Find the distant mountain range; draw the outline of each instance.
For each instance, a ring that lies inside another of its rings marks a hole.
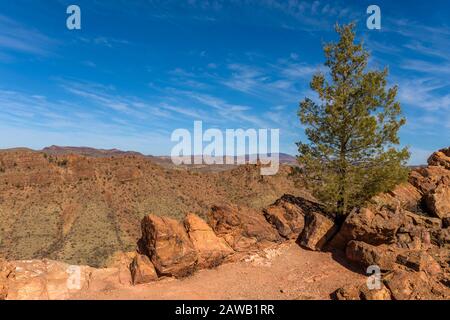
[[[49,155],[64,155],[73,154],[99,158],[107,157],[120,156],[137,156],[148,157],[159,163],[167,163],[171,162],[170,156],[159,156],[145,155],[141,153],[133,151],[124,151],[116,149],[99,149],[88,147],[59,146],[54,145],[49,147],[46,147],[40,151],[45,153]],[[296,157],[285,153],[279,153],[279,160],[281,164],[288,164],[293,165],[297,164]],[[231,158],[232,160],[233,157],[224,156],[224,163]],[[241,160],[244,156],[234,157],[234,161]],[[191,159],[193,164],[195,159],[202,156],[192,156]],[[248,154],[244,157],[247,161],[250,157]]]

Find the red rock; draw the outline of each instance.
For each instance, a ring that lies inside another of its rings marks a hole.
[[[182,224],[175,220],[165,217],[160,217],[153,215],[147,215],[142,221],[142,243],[149,255],[150,259],[157,270],[158,274],[165,276],[184,277],[191,274],[195,271],[198,257],[194,247]]]
[[[396,186],[394,190],[387,193],[383,193],[374,197],[372,200],[377,203],[381,205],[389,205],[392,207],[400,207],[409,211],[416,212],[421,211],[420,203],[422,196],[421,192],[414,186],[409,183],[403,183],[403,184]]]
[[[189,236],[196,250],[199,257],[198,264],[199,268],[211,268],[221,264],[227,256],[234,253],[234,251],[223,238],[217,237],[211,227],[203,220],[195,214],[189,214],[185,217],[184,224]]]
[[[364,300],[379,300],[383,301],[388,300],[392,300],[391,292],[389,290],[384,284],[381,284],[381,288],[379,289],[370,289],[366,286],[368,285],[363,285],[360,289],[360,295],[363,301]]]
[[[409,182],[419,190],[422,194],[426,194],[433,191],[442,180],[443,179],[450,179],[450,171],[442,167],[438,166],[429,166],[429,167],[417,169],[410,173]]]
[[[223,205],[221,206],[213,206],[211,210],[208,214],[208,220],[209,224],[218,236],[224,238],[226,241],[234,250],[239,252],[246,251],[252,248],[269,243],[280,242],[282,239],[274,227],[268,223],[262,213],[250,208],[240,207],[233,205]]]
[[[151,261],[147,256],[138,254],[133,260],[130,266],[131,276],[132,274],[132,280],[134,285],[138,284],[142,284],[149,283],[158,279],[156,271]]]
[[[425,197],[425,202],[429,211],[435,216],[441,219],[448,218],[450,217],[450,178],[448,181],[440,183],[432,192],[428,193]]]
[[[365,268],[369,266],[376,265],[383,271],[393,270],[394,268],[398,253],[398,250],[392,247],[383,245],[379,246],[373,246],[363,242],[355,241],[350,241],[347,246],[346,251],[346,255],[349,260],[357,263]]]
[[[336,232],[337,228],[334,222],[330,219],[316,212],[312,212],[307,214],[305,218],[305,227],[303,232],[301,236],[300,244],[303,246],[312,250],[321,250],[325,244],[329,241]]]
[[[274,226],[282,237],[289,239],[297,239],[302,232],[305,224],[304,218],[306,213],[314,211],[318,212],[324,209],[319,204],[303,198],[289,195],[284,195],[273,204],[264,210],[264,214],[268,222]]]
[[[331,242],[332,246],[337,248],[344,249],[349,241],[353,240],[362,241],[372,245],[391,244],[396,242],[396,234],[399,228],[405,223],[406,219],[404,212],[399,209],[394,210],[388,207],[382,207],[380,208],[365,208],[353,210],[346,219],[338,232]]]
[[[437,152],[433,153],[429,159],[428,160],[428,164],[431,166],[441,166],[447,169],[448,170],[450,170],[450,146],[449,148],[443,149]]]
[[[425,252],[421,251],[407,251],[409,252],[402,253],[397,256],[397,263],[401,264],[415,271],[423,271],[432,276],[440,274],[442,270],[438,262],[431,256]]]
[[[384,283],[391,293],[394,300],[426,300],[449,299],[449,290],[439,283],[430,278],[425,272],[410,272],[401,270],[397,270],[387,275],[383,279]]]

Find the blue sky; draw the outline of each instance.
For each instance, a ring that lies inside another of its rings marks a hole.
[[[313,95],[309,88],[309,82],[313,73],[323,69],[322,43],[336,40],[333,24],[357,21],[358,35],[372,53],[370,68],[390,67],[389,82],[400,86],[399,98],[408,122],[401,132],[402,144],[411,146],[413,164],[423,163],[432,151],[450,145],[450,2],[446,1],[366,1],[237,0],[129,1],[0,0],[0,148],[23,146],[38,149],[51,144],[117,148],[158,155],[169,154],[174,143],[169,141],[173,129],[184,128],[192,130],[194,120],[203,120],[205,128],[281,128],[281,152],[296,154],[295,142],[306,138],[296,115],[300,99]],[[82,13],[82,30],[69,31],[66,27],[66,7],[71,4],[80,5]],[[379,4],[382,14],[382,30],[366,29],[366,10],[369,4]]]

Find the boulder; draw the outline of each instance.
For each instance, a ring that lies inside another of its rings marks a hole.
[[[415,187],[423,194],[426,194],[434,190],[440,182],[444,179],[450,179],[450,170],[444,168],[440,166],[428,166],[430,167],[416,169],[411,172],[409,178],[409,182]]]
[[[440,166],[445,168],[450,171],[450,146],[449,148],[443,149],[436,152],[432,154],[428,160],[428,164],[431,166]]]
[[[425,252],[421,251],[408,251],[397,255],[396,262],[407,267],[407,268],[411,269],[415,271],[423,271],[432,276],[436,276],[442,272],[442,270],[438,262],[431,256]]]
[[[346,251],[346,257],[351,261],[355,262],[365,268],[369,266],[376,265],[383,271],[388,271],[394,269],[398,253],[397,249],[391,246],[382,245],[380,246],[373,246],[363,242],[357,241],[350,241],[347,246]]]
[[[300,244],[305,247],[312,250],[321,250],[323,247],[333,236],[336,233],[337,227],[334,222],[330,219],[319,213],[315,212],[311,212],[306,215],[305,220],[305,227],[300,240]]]
[[[369,244],[377,246],[384,244],[393,244],[396,240],[396,234],[399,229],[406,221],[406,217],[404,213],[400,208],[394,209],[388,206],[377,207],[379,208],[369,207],[360,209],[356,208],[350,213],[342,225],[339,231],[331,242],[331,246],[344,250],[348,242],[352,240],[362,241]]]
[[[450,178],[447,182],[442,182],[432,191],[428,193],[425,197],[425,203],[430,213],[437,217],[441,219],[450,218]]]
[[[130,266],[130,269],[132,277],[132,281],[134,285],[141,284],[149,283],[158,279],[156,271],[151,261],[147,256],[138,254],[134,258]]]
[[[431,230],[431,242],[435,245],[442,248],[448,248],[450,245],[450,228],[442,229],[439,228]]]
[[[384,284],[381,284],[381,288],[379,289],[370,289],[365,285],[361,286],[360,291],[360,295],[362,300],[379,300],[383,301],[388,300],[392,300],[391,292],[389,290]]]
[[[359,286],[351,285],[347,285],[338,289],[332,294],[336,300],[361,300],[360,294],[360,290]]]
[[[159,217],[155,215],[147,215],[142,221],[142,235],[141,244],[149,256],[159,275],[165,276],[184,277],[190,275],[195,271],[198,258],[195,248],[181,223],[173,219],[165,217]]]
[[[413,212],[422,212],[420,204],[422,196],[421,192],[414,186],[409,183],[404,183],[395,187],[392,191],[375,196],[372,200],[376,203],[380,205],[388,205],[392,207],[400,207],[406,210]]]
[[[428,227],[421,225],[416,225],[412,223],[408,223],[403,226],[397,231],[396,236],[397,240],[396,241],[397,246],[404,249],[417,250],[424,250],[429,249],[432,245],[432,238],[431,233],[434,227]]]
[[[307,212],[318,212],[323,210],[322,206],[319,204],[303,198],[290,195],[284,195],[273,204],[264,210],[264,215],[269,223],[273,225],[281,236],[287,239],[297,239],[302,232],[305,224],[304,217]]]
[[[185,227],[198,255],[198,268],[211,268],[221,264],[227,256],[234,253],[234,251],[223,238],[217,237],[211,227],[203,220],[195,214],[188,214],[184,221]]]
[[[253,209],[234,205],[225,204],[220,206],[213,206],[208,214],[208,220],[209,224],[217,235],[225,240],[231,248],[238,252],[244,252],[259,246],[264,246],[273,243],[280,242],[282,239],[276,230],[265,218],[263,214]]]
[[[390,291],[394,300],[434,300],[449,299],[449,289],[444,287],[443,285],[435,281],[424,272],[411,272],[403,270],[396,270],[385,276],[383,282]]]

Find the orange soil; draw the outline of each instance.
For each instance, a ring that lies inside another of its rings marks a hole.
[[[188,278],[179,280],[175,279],[165,279],[149,284],[126,287],[109,291],[97,292],[83,292],[72,298],[75,299],[120,299],[150,299],[174,300],[193,299],[258,299],[330,299],[330,294],[343,285],[364,281],[365,277],[338,262],[341,261],[339,254],[333,254],[329,252],[314,252],[305,250],[291,242],[266,251],[265,257],[254,255],[244,261],[224,264],[213,270],[202,270]]]

